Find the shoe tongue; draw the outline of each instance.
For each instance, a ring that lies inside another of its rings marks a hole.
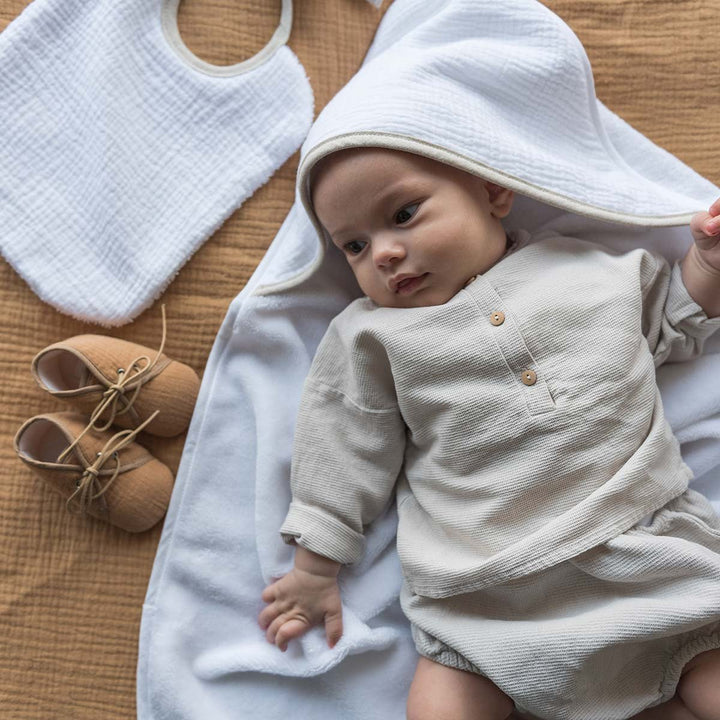
[[[147,358],[140,363],[137,369],[145,366],[155,358],[157,351],[147,347],[116,338],[91,335],[83,335],[72,338],[72,346],[84,359],[83,373],[80,382],[80,387],[97,384],[102,376],[106,383],[114,383],[118,381],[120,369],[124,373],[133,372],[133,362],[139,358]],[[162,355],[159,362],[166,358]]]

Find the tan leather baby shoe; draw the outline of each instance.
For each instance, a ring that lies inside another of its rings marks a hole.
[[[134,533],[150,529],[164,516],[169,502],[174,479],[169,468],[154,457],[134,440],[141,427],[135,430],[124,430],[116,433],[87,430],[87,418],[75,412],[62,412],[36,416],[26,421],[16,433],[14,447],[18,457],[53,490],[64,497],[69,512],[87,514]]]
[[[164,331],[160,350],[154,351],[141,345],[115,338],[93,334],[79,335],[51,345],[39,352],[32,361],[31,370],[40,387],[56,397],[68,401],[79,411],[89,416],[91,427],[106,431],[112,424],[122,428],[135,428],[157,410],[161,411],[145,431],[155,435],[170,437],[181,433],[188,427],[201,382],[194,370],[186,365],[170,359],[162,353],[165,337]]]

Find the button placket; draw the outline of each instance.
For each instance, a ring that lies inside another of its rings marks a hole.
[[[555,409],[555,404],[540,371],[537,363],[531,354],[517,325],[507,313],[502,299],[491,284],[484,276],[479,275],[468,289],[478,307],[493,327],[491,334],[504,358],[517,384],[521,388],[530,414],[542,414]]]

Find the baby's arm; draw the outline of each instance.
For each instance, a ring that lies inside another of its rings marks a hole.
[[[261,599],[271,604],[260,613],[259,621],[269,640],[284,650],[289,640],[301,636],[312,626],[323,624],[331,648],[342,634],[342,610],[336,577],[341,566],[356,563],[365,552],[364,533],[369,525],[389,506],[404,457],[406,430],[398,405],[389,360],[381,343],[366,326],[370,319],[362,303],[352,303],[347,309],[334,318],[320,343],[304,386],[298,410],[292,458],[290,484],[292,500],[279,532],[285,542],[295,544],[295,565],[292,571],[265,589]]]
[[[341,564],[297,545],[294,567],[290,572],[266,588],[262,594],[262,600],[270,604],[259,615],[259,626],[266,631],[266,639],[285,652],[289,640],[298,638],[315,625],[324,624],[328,645],[332,648],[342,636],[342,609],[337,577]]]
[[[710,318],[720,316],[720,198],[713,203],[708,212],[697,213],[691,220],[690,227],[695,241],[682,262],[682,279],[690,295]]]

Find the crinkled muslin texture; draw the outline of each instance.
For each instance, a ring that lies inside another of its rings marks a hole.
[[[252,707],[252,717],[367,719],[394,720],[404,716],[407,692],[417,659],[409,628],[397,602],[402,580],[394,544],[396,516],[392,506],[368,529],[363,559],[340,572],[346,634],[333,650],[327,648],[323,629],[316,627],[282,654],[266,642],[257,622],[263,586],[290,569],[293,554],[277,533],[290,505],[289,477],[294,427],[301,390],[316,348],[330,320],[360,293],[343,257],[325,249],[306,199],[306,180],[313,165],[322,155],[345,146],[376,145],[418,152],[514,187],[519,193],[507,229],[552,230],[621,250],[647,246],[673,261],[682,256],[692,242],[686,224],[693,213],[710,205],[720,190],[626,124],[596,100],[588,60],[577,38],[557,16],[533,0],[395,0],[383,18],[362,68],[319,115],[303,147],[296,202],[251,280],[231,305],[209,359],[148,590],[142,621],[138,674],[138,712],[140,718],[238,718],[237,708]],[[680,366],[664,365],[657,373],[667,413],[698,484],[720,499],[720,388],[715,381],[720,340],[712,337],[700,358]]]
[[[213,66],[192,55],[181,41],[175,17],[180,0],[34,0],[0,36],[0,252],[43,301],[81,320],[111,326],[125,324],[151,305],[197,249],[299,147],[312,121],[313,97],[304,69],[285,43],[291,27],[291,2],[284,0],[280,25],[264,50],[240,64],[223,67]]]

